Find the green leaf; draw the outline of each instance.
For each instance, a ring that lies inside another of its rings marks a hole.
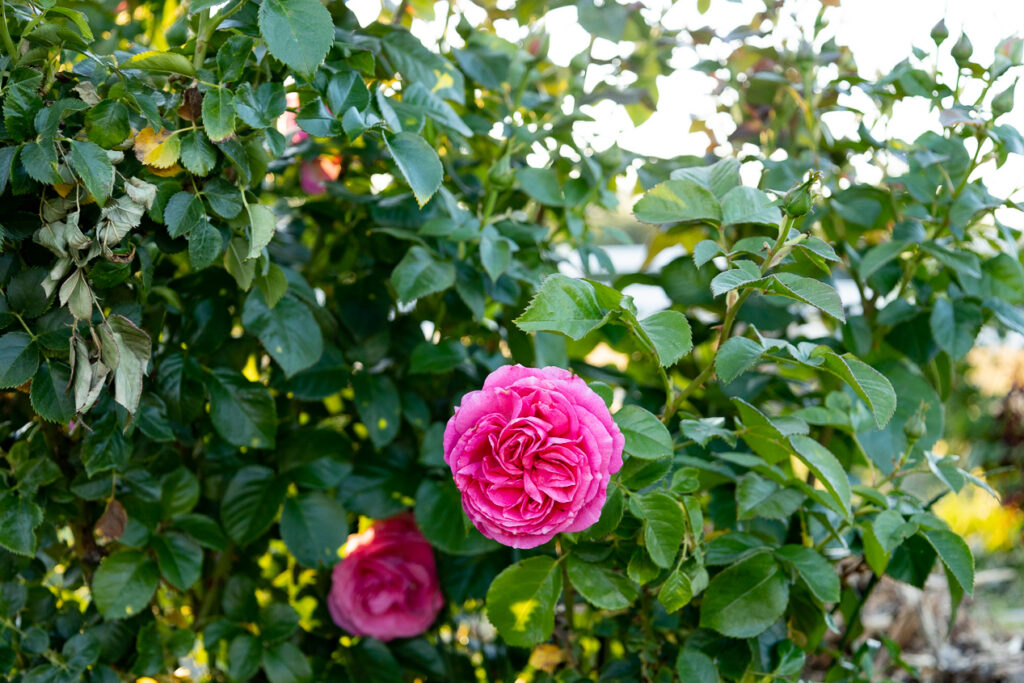
[[[199,579],[202,567],[203,553],[199,545],[181,533],[170,532],[164,535],[155,536],[149,544],[155,552],[159,569],[161,574],[165,580],[183,592],[187,591]]]
[[[413,191],[419,205],[423,207],[440,187],[443,179],[443,169],[436,151],[422,138],[411,133],[401,132],[396,134],[384,136],[385,142],[400,171]]]
[[[431,252],[421,246],[412,246],[392,272],[392,282],[401,302],[407,303],[424,296],[447,289],[455,283],[455,268],[452,263],[437,260]]]
[[[799,545],[786,545],[775,551],[775,555],[778,560],[793,567],[817,598],[824,603],[834,603],[840,600],[840,582],[835,568],[825,558],[812,548]]]
[[[639,592],[637,586],[628,578],[606,567],[584,561],[571,554],[567,561],[567,571],[569,580],[583,598],[599,609],[612,610],[623,610],[635,601]]]
[[[278,83],[262,83],[255,91],[250,83],[243,83],[235,93],[234,100],[234,109],[238,118],[251,127],[257,129],[272,127],[286,109],[286,99],[283,86]],[[345,111],[339,108],[334,111]]]
[[[91,431],[83,438],[80,456],[88,476],[92,477],[99,472],[110,470],[121,471],[127,466],[131,456],[132,446],[123,434],[115,411],[107,411],[100,418],[91,424]]]
[[[624,451],[631,456],[642,459],[651,460],[671,455],[673,451],[673,445],[672,438],[666,426],[655,416],[646,410],[636,405],[630,405],[624,407],[615,414],[614,419],[625,439]]]
[[[110,192],[113,183],[114,175],[113,166],[105,151],[98,145],[92,142],[81,142],[73,139],[70,143],[71,151],[71,164],[76,173],[82,180],[89,193],[95,198],[97,205],[103,206]]]
[[[58,158],[53,141],[34,141],[24,145],[21,149],[20,157],[25,171],[32,179],[44,184],[54,184],[63,182],[58,167]]]
[[[233,135],[235,130],[235,118],[234,99],[232,93],[226,88],[220,87],[209,90],[202,99],[202,120],[207,136],[214,142],[219,142]]]
[[[28,381],[36,372],[40,360],[38,347],[28,334],[19,330],[0,336],[0,389],[7,389],[17,387]]]
[[[848,476],[835,456],[826,448],[816,441],[806,436],[800,435],[792,435],[789,439],[797,455],[824,486],[830,495],[831,507],[842,516],[848,520],[851,516],[851,492]]]
[[[668,613],[675,612],[688,604],[693,597],[693,590],[690,578],[682,569],[675,569],[668,577],[660,588],[657,598]]]
[[[723,383],[728,384],[755,365],[761,357],[765,350],[761,344],[751,339],[743,337],[730,337],[719,349],[714,359],[716,372]]]
[[[851,354],[840,356],[826,346],[820,346],[811,353],[812,358],[821,357],[824,361],[824,369],[845,382],[867,405],[872,412],[879,430],[887,424],[895,412],[897,405],[897,397],[892,385],[884,375]]]
[[[205,375],[207,388],[210,394],[210,416],[216,430],[227,442],[240,447],[273,449],[277,426],[276,408],[272,396],[262,384],[250,382],[237,371],[226,368],[217,368]]]
[[[634,214],[638,220],[652,224],[702,221],[718,224],[722,219],[722,209],[714,195],[710,191],[693,180],[685,179],[678,179],[664,182],[650,189],[637,203],[634,208]]]
[[[209,517],[199,514],[188,514],[177,517],[174,522],[174,526],[187,534],[202,546],[217,551],[224,550],[227,544],[227,540],[216,521]]]
[[[492,281],[496,281],[507,269],[510,263],[514,244],[511,240],[490,233],[485,231],[480,242],[480,256],[482,265]]]
[[[524,192],[539,203],[550,206],[561,206],[565,204],[565,199],[561,189],[557,174],[552,168],[540,168],[524,167],[517,170],[515,174],[517,181]]]
[[[930,319],[930,327],[936,343],[950,355],[951,359],[958,360],[966,355],[973,348],[975,340],[982,326],[983,318],[981,307],[976,304],[960,299],[952,301],[945,298],[937,298],[932,308]]]
[[[190,173],[200,176],[207,176],[213,169],[217,159],[215,147],[211,144],[203,131],[197,129],[183,136],[179,153],[181,163]]]
[[[896,259],[910,243],[904,240],[895,240],[876,245],[866,252],[858,265],[858,270],[861,280],[865,281],[886,264]]]
[[[269,683],[307,683],[312,680],[313,673],[307,658],[297,646],[289,641],[283,641],[268,648],[263,651],[261,662]]]
[[[289,498],[285,501],[280,523],[281,536],[289,550],[300,564],[313,568],[323,567],[330,568],[339,560],[339,551],[348,538],[348,526],[345,510],[336,499],[320,492],[311,492],[295,497]]]
[[[789,588],[784,576],[770,554],[763,552],[747,558],[716,575],[705,590],[701,606],[700,625],[733,638],[751,638],[765,631],[783,616],[789,599]]]
[[[261,537],[272,526],[287,492],[287,483],[268,468],[256,465],[249,465],[238,470],[228,485],[221,503],[221,518],[224,528],[229,536],[240,545],[245,546]]]
[[[920,533],[934,549],[945,566],[964,592],[973,596],[975,573],[975,561],[970,549],[964,540],[956,533],[941,529],[921,531]]]
[[[763,192],[754,188],[742,186],[738,186],[726,193],[721,199],[722,217],[723,225],[749,224],[772,225],[778,225],[782,220],[781,212],[777,206],[773,206],[771,198]]]
[[[375,447],[379,450],[388,444],[397,436],[401,419],[401,405],[398,392],[392,380],[384,375],[376,375],[363,372],[353,376],[352,383],[355,394],[356,407],[360,418],[366,428]]]
[[[257,258],[272,240],[276,230],[276,219],[274,213],[267,207],[261,204],[248,204],[247,209],[250,221],[250,242],[248,255],[249,259]]]
[[[650,339],[656,350],[659,362],[663,366],[670,366],[674,364],[684,355],[693,349],[691,328],[688,321],[684,315],[676,311],[666,310],[654,314],[640,321],[640,326]]]
[[[163,212],[169,235],[174,238],[186,235],[203,221],[206,219],[201,199],[196,195],[185,191],[181,191],[172,196],[168,201]]]
[[[334,41],[334,22],[327,8],[317,0],[267,0],[260,5],[258,20],[260,32],[269,50],[274,57],[301,74],[310,76],[324,60]]]
[[[93,576],[91,588],[92,597],[99,611],[106,620],[113,620],[127,618],[141,612],[149,603],[156,590],[160,577],[157,565],[142,552],[135,550],[121,550],[103,559]]]
[[[175,53],[150,50],[133,56],[121,64],[122,69],[137,69],[148,71],[175,73],[187,76],[197,75],[191,61],[183,55]]]
[[[737,518],[743,520],[761,517],[768,519],[787,520],[798,508],[806,496],[793,489],[782,488],[776,483],[751,472],[741,477],[736,488]]]
[[[693,248],[692,253],[695,265],[700,268],[721,252],[721,247],[718,243],[711,240],[702,240]]]
[[[69,389],[71,379],[70,370],[67,365],[47,360],[40,364],[33,378],[30,393],[31,404],[37,415],[45,421],[65,424],[69,422],[75,414],[74,398]]]
[[[716,297],[739,287],[766,282],[768,279],[763,276],[759,268],[750,261],[740,260],[733,263],[734,267],[720,273],[713,278],[710,286],[712,295]]]
[[[255,261],[247,258],[249,247],[247,239],[235,236],[231,239],[224,254],[224,267],[235,280],[238,287],[243,291],[247,291],[251,288],[255,274]]]
[[[685,648],[680,651],[676,663],[676,671],[681,681],[687,683],[718,683],[720,679],[713,660],[702,652],[691,648]]]
[[[13,553],[31,557],[35,555],[37,542],[35,530],[43,522],[43,510],[32,501],[27,498],[17,494],[12,490],[0,491],[0,547]],[[2,594],[0,596],[0,605],[3,601]]]
[[[678,501],[665,493],[654,491],[633,498],[644,522],[644,543],[651,558],[659,567],[670,568],[682,542],[686,527],[684,512]]]
[[[773,276],[770,291],[776,294],[797,300],[810,305],[845,323],[845,316],[842,303],[838,294],[834,288],[818,280],[789,273],[778,273]]]
[[[724,428],[725,418],[721,417],[713,417],[711,418],[702,418],[698,420],[685,419],[680,421],[680,429],[686,437],[705,447],[712,438],[720,438],[730,445],[735,446],[737,437],[733,431]]]
[[[499,547],[497,543],[484,537],[470,522],[463,511],[460,493],[450,478],[442,482],[431,480],[424,480],[417,489],[414,510],[418,526],[423,534],[432,545],[446,553],[454,555],[476,555],[494,550]]]
[[[242,324],[246,331],[257,337],[266,350],[282,368],[287,378],[315,364],[323,352],[323,341],[320,328],[310,309],[293,295],[287,294],[272,308],[268,307],[260,290],[254,288],[247,297],[242,312]]]
[[[535,332],[544,331],[561,333],[574,340],[582,339],[586,334],[602,325],[610,319],[612,313],[598,301],[597,293],[591,283],[559,274],[554,274],[545,278],[536,294],[522,314],[513,322],[525,332]]]
[[[990,298],[985,301],[985,307],[989,309],[1005,327],[1020,334],[1024,334],[1024,314],[1018,306],[1015,306],[1001,299],[994,298]]]
[[[459,340],[447,340],[437,344],[426,342],[422,342],[415,347],[410,355],[410,361],[409,370],[411,374],[440,374],[450,371],[467,359],[467,349]]]
[[[546,556],[537,556],[520,561],[501,572],[492,582],[486,597],[486,616],[509,646],[531,647],[550,638],[553,632],[555,607],[562,590],[562,577],[553,558]]]
[[[743,424],[743,430],[738,433],[751,449],[771,464],[788,459],[792,450],[785,436],[775,423],[753,406],[739,398],[734,398],[733,402],[737,409]]]
[[[220,255],[224,247],[221,233],[206,220],[201,220],[187,235],[189,260],[192,269],[196,271],[201,270],[215,262]]]
[[[189,470],[184,467],[179,467],[162,477],[160,498],[165,518],[169,518],[188,513],[195,507],[199,500],[200,494],[198,478]]]
[[[233,638],[228,648],[227,660],[228,664],[227,671],[228,677],[235,682],[246,681],[254,676],[258,671],[261,663],[262,645],[257,637],[250,633],[246,632],[238,635]]]

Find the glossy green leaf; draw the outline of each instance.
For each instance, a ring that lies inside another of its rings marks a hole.
[[[313,568],[321,567],[330,568],[339,560],[339,551],[347,539],[348,527],[345,510],[337,500],[320,492],[310,492],[286,499],[280,521],[281,536],[289,550],[300,564]]]
[[[637,598],[639,591],[635,584],[627,577],[601,565],[584,561],[573,555],[566,560],[568,577],[571,584],[587,602],[600,609],[611,610],[625,609]]]
[[[851,516],[851,492],[848,476],[837,459],[828,449],[809,437],[800,435],[794,435],[789,438],[797,456],[819,480],[825,487],[829,494],[830,507],[847,519]]]
[[[562,577],[554,559],[547,556],[537,556],[520,561],[508,567],[493,580],[486,596],[486,616],[507,644],[519,647],[531,647],[550,638],[553,631],[555,606],[562,591]]]
[[[930,319],[930,327],[936,343],[955,360],[962,358],[974,346],[974,342],[982,326],[983,318],[980,306],[960,299],[954,300],[943,298],[937,298],[932,308]]]
[[[671,455],[673,451],[673,445],[672,438],[668,430],[657,417],[641,407],[634,405],[624,407],[613,416],[625,439],[624,451],[632,457],[651,460]]]
[[[599,327],[609,320],[613,312],[599,302],[597,293],[591,283],[559,274],[546,277],[525,311],[513,322],[525,332],[558,332],[574,340],[582,339],[587,333]]]
[[[36,530],[43,520],[43,510],[31,500],[10,490],[0,492],[0,547],[12,553],[31,557],[35,554],[37,543]]]
[[[272,308],[268,307],[260,290],[255,288],[247,297],[242,312],[242,323],[247,332],[256,336],[288,377],[311,366],[318,361],[324,349],[321,331],[309,307],[293,296],[287,294]]]
[[[114,178],[113,165],[102,147],[92,142],[82,142],[72,140],[70,144],[71,152],[71,164],[77,176],[81,179],[89,193],[94,197],[98,205],[102,206],[105,202],[110,193]]]
[[[665,310],[654,314],[640,321],[640,325],[644,332],[652,342],[657,353],[659,363],[663,366],[670,366],[674,364],[693,349],[691,328],[685,316],[677,311]]]
[[[217,368],[205,375],[206,385],[210,395],[210,417],[216,430],[227,442],[240,447],[255,448],[273,448],[277,429],[277,416],[273,399],[266,387],[258,383],[250,382],[237,372],[226,368]]]
[[[413,246],[407,251],[405,256],[394,269],[391,279],[401,301],[410,302],[418,298],[447,289],[455,283],[455,268],[451,262],[437,260],[431,252],[419,246]]]
[[[32,378],[39,366],[39,349],[28,334],[19,330],[0,336],[0,389],[6,389],[20,386]]]
[[[825,603],[834,603],[840,600],[840,582],[835,568],[825,558],[812,548],[798,545],[786,545],[775,551],[776,558],[785,564],[792,566],[811,590],[815,597]]]
[[[400,132],[393,135],[385,135],[385,142],[399,170],[412,190],[419,204],[422,208],[440,187],[444,172],[436,151],[422,138],[410,133]]]
[[[743,337],[731,337],[719,348],[715,356],[715,366],[716,372],[722,382],[728,384],[755,365],[760,359],[765,350],[761,344],[751,339]]]
[[[92,578],[91,595],[100,613],[108,620],[124,619],[138,614],[145,609],[156,591],[160,576],[157,564],[141,551],[133,550],[121,550],[110,555],[103,559]]]
[[[260,32],[271,54],[276,58],[302,74],[310,74],[322,63],[334,41],[333,21],[326,7],[316,0],[268,0],[260,5],[258,20]]]
[[[203,554],[202,550],[198,544],[183,534],[171,532],[166,534],[154,537],[150,545],[155,552],[158,566],[161,574],[166,581],[181,591],[186,591],[197,582],[201,574]]]
[[[680,547],[686,528],[685,516],[679,502],[669,495],[653,490],[634,499],[641,513],[644,524],[644,541],[649,555],[657,566],[667,568],[671,566]]]
[[[228,484],[221,503],[221,519],[228,535],[241,546],[247,545],[262,536],[272,525],[284,500],[287,489],[286,482],[271,470],[263,466],[251,465],[239,469]]]
[[[784,576],[770,553],[761,552],[731,566],[714,577],[704,593],[701,606],[700,625],[733,638],[751,638],[765,631],[783,616],[789,600],[789,588]]]
[[[693,180],[681,179],[667,181],[652,188],[634,205],[634,214],[638,220],[653,224],[700,221],[718,223],[722,221],[722,209],[718,201],[710,191]]]

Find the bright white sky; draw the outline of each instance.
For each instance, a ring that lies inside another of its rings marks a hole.
[[[827,9],[828,26],[823,39],[834,34],[839,44],[850,46],[863,75],[870,78],[886,72],[918,47],[930,52],[935,49],[928,32],[942,18],[951,34],[943,46],[942,69],[955,74],[955,66],[947,52],[962,30],[967,32],[980,62],[988,63],[999,40],[1024,29],[1024,0],[842,0],[840,6]],[[596,123],[578,125],[578,131],[600,150],[616,142],[625,149],[643,154],[668,158],[684,154],[703,154],[708,142],[705,134],[688,132],[693,117],[707,121],[721,141],[735,126],[728,114],[715,114],[715,101],[710,95],[716,81],[692,69],[699,57],[689,49],[678,50],[672,64],[674,71],[659,78],[658,110],[643,124],[634,128],[623,107],[609,102],[588,109]],[[696,11],[697,0],[643,0],[644,7],[660,16],[668,29],[711,27],[723,33],[750,20],[763,5],[762,0],[712,0],[710,10],[703,16]],[[551,36],[549,57],[562,66],[588,46],[589,36],[576,21],[576,8],[569,6],[549,12],[542,25]],[[926,130],[941,131],[937,112],[929,110],[923,98],[912,98],[896,107],[890,120],[876,122],[873,132],[910,141]],[[821,0],[787,0],[785,16],[771,38],[797,43],[804,27],[812,26]],[[1001,169],[983,167],[980,173],[994,196],[1008,197],[1024,185],[1024,158],[1013,156]],[[448,3],[442,0],[435,4],[436,22],[414,21],[413,32],[429,46],[437,45]],[[347,0],[347,5],[364,25],[376,19],[382,9],[380,0]],[[835,136],[853,136],[856,130],[852,116],[834,112],[824,118]],[[513,40],[521,39],[529,30],[510,21],[499,21],[495,27],[500,36]],[[597,40],[594,54],[601,57],[628,53],[629,45]],[[1014,110],[1000,120],[1024,129],[1024,89],[1020,90]],[[484,11],[468,0],[455,0],[456,12],[463,12],[471,23],[482,21]],[[876,182],[881,178],[878,170],[859,163],[861,181]],[[702,47],[701,57],[725,57],[730,49],[717,45]],[[1021,69],[1011,69],[991,92],[999,93],[1015,79]],[[855,96],[840,102],[864,109],[870,101]],[[462,45],[451,20],[446,38],[454,45]],[[1007,223],[1024,229],[1024,217],[1006,214]],[[587,77],[593,81],[605,76],[593,67]],[[498,0],[498,6],[511,5],[514,0]],[[1014,198],[1024,202],[1024,191]]]

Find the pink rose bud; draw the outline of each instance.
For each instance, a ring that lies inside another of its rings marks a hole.
[[[376,521],[362,533],[350,535],[345,546],[346,557],[332,570],[332,585],[328,598],[328,608],[334,622],[353,635],[373,637],[383,641],[416,636],[428,630],[445,602],[439,587],[432,548],[420,532],[411,513],[404,513],[388,519]]]
[[[482,534],[510,547],[533,548],[551,540],[558,532],[575,532],[588,528],[598,520],[605,500],[610,476],[621,469],[624,439],[603,400],[579,377],[557,367],[534,369],[516,365],[502,367],[490,374],[481,389],[466,394],[447,425],[444,437],[445,460],[452,470],[466,514]]]

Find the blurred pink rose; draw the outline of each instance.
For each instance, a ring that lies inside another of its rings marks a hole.
[[[277,130],[285,137],[291,136],[291,144],[296,145],[305,140],[310,136],[298,127],[295,109],[299,107],[299,95],[295,92],[290,92],[286,94],[286,104],[288,108],[279,118],[277,122]]]
[[[377,520],[362,533],[350,535],[345,547],[346,556],[333,570],[328,606],[332,619],[342,628],[354,635],[373,637],[383,641],[419,635],[430,627],[444,603],[438,584],[433,551],[418,529],[411,513],[406,513],[384,520]]]
[[[302,162],[300,169],[300,184],[303,191],[308,195],[318,195],[326,192],[326,182],[335,180],[339,177],[341,168],[341,157],[324,155],[315,160]]]
[[[603,400],[579,377],[557,367],[535,369],[518,365],[501,367],[489,375],[481,390],[466,394],[447,425],[444,437],[445,460],[451,467],[467,515],[483,535],[515,548],[531,548],[546,543],[558,533],[581,531],[598,521],[605,499],[610,476],[621,468],[624,439]]]

